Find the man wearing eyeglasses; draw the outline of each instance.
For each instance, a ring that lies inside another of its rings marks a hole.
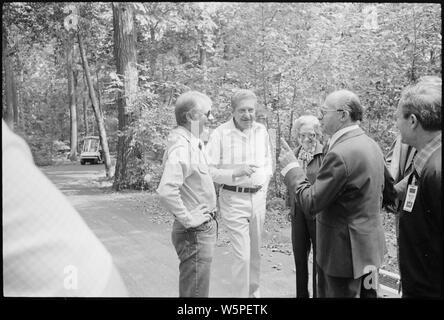
[[[216,195],[212,179],[210,175],[203,143],[200,139],[201,134],[208,129],[208,122],[213,119],[211,113],[211,107],[212,103],[209,97],[197,91],[189,91],[179,96],[175,105],[175,112],[177,128],[173,129],[168,138],[168,144],[163,161],[164,171],[157,190],[162,204],[175,218],[172,230],[172,241],[180,261],[179,270],[179,297],[208,297],[209,293],[210,271],[216,238],[217,227],[215,219],[216,209]]]
[[[239,90],[231,97],[231,105],[233,109],[233,117],[228,122],[224,123],[214,130],[210,137],[207,147],[210,163],[210,169],[213,180],[221,186],[219,194],[219,205],[222,218],[228,229],[233,256],[232,271],[232,295],[236,297],[259,297],[261,236],[263,229],[265,217],[267,188],[272,174],[271,150],[268,132],[265,126],[255,121],[257,100],[256,94],[249,90]]]
[[[376,142],[366,135],[359,125],[363,115],[363,108],[357,95],[347,90],[339,90],[328,95],[319,115],[323,132],[331,136],[326,154],[315,181],[311,184],[285,141],[282,141],[283,149],[279,159],[286,185],[294,195],[296,201],[305,213],[318,216],[316,226],[318,278],[318,297],[339,297],[343,298],[376,297],[374,272],[380,267],[386,248],[380,210],[382,206],[382,196],[384,185],[384,174],[385,170],[383,153]]]

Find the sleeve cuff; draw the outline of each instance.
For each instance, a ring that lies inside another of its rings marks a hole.
[[[291,169],[300,167],[299,163],[297,162],[293,162],[289,163],[284,169],[282,169],[281,173],[285,178],[285,176]]]

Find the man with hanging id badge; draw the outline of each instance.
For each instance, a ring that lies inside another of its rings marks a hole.
[[[441,118],[442,102],[442,80],[437,77],[427,77],[426,79],[422,78],[415,84],[407,87],[402,92],[397,111],[397,125],[401,135],[401,142],[409,145],[417,150],[413,163],[413,171],[407,179],[406,186],[398,190],[398,197],[403,200],[399,221],[399,265],[403,298],[444,298],[443,256],[444,230],[442,208],[442,182],[441,178],[442,166],[441,152],[442,148]]]

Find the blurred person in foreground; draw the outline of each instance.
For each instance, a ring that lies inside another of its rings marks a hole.
[[[310,183],[304,171],[286,142],[282,140],[283,149],[279,160],[287,187],[294,195],[296,203],[306,214],[317,215],[316,226],[317,253],[316,258],[318,277],[318,297],[365,298],[377,298],[377,286],[369,284],[382,263],[386,247],[380,211],[383,204],[383,192],[385,184],[385,163],[381,149],[375,141],[366,135],[359,125],[362,120],[364,110],[357,95],[347,90],[339,90],[327,95],[319,117],[323,132],[331,136],[324,159],[314,182]]]
[[[175,112],[177,127],[173,129],[168,137],[167,149],[164,155],[163,164],[164,170],[157,190],[161,203],[174,217],[172,233],[172,241],[180,261],[179,268],[179,297],[208,297],[209,293],[211,266],[216,240],[217,225],[216,218],[216,194],[212,179],[210,175],[203,142],[200,138],[203,132],[208,129],[208,124],[213,118],[211,114],[212,101],[208,96],[196,91],[189,91],[180,95],[175,104]]]
[[[3,186],[2,190],[3,208],[2,214],[3,234],[3,291],[5,296],[12,297],[90,297],[127,296],[128,293],[109,253],[65,197],[35,165],[29,148],[25,141],[9,129],[6,123],[2,119],[2,156]]]
[[[428,77],[419,80],[416,84],[406,87],[401,94],[396,114],[396,124],[401,136],[401,142],[413,147],[417,150],[413,163],[412,173],[405,180],[405,186],[398,188],[398,196],[402,200],[399,221],[399,263],[403,298],[443,297],[443,254],[444,232],[441,195],[442,189],[441,173],[442,165],[441,155],[442,149],[441,115],[442,107],[442,94],[441,79],[436,77]]]
[[[294,198],[294,193],[290,192],[290,208],[291,228],[292,242],[296,271],[296,296],[299,298],[309,298],[308,283],[308,259],[311,246],[313,250],[312,291],[312,296],[316,298],[316,264],[315,260],[316,254],[316,220],[315,216],[305,212],[298,207]],[[307,176],[309,182],[313,184],[315,180],[323,159],[323,146],[320,141],[321,137],[320,124],[319,120],[313,115],[304,115],[296,119],[294,127],[297,141],[299,145],[294,151],[295,156]]]

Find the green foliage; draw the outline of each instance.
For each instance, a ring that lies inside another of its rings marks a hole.
[[[159,165],[168,132],[175,126],[173,106],[176,97],[187,89],[199,90],[208,94],[213,100],[213,110],[217,125],[229,119],[231,112],[229,103],[232,92],[238,88],[250,88],[257,93],[261,107],[267,110],[269,126],[288,138],[291,126],[291,111],[294,120],[304,113],[317,111],[328,93],[336,89],[347,88],[357,93],[366,109],[365,117],[362,126],[386,151],[396,134],[394,114],[402,88],[422,75],[441,75],[441,9],[439,4],[420,3],[197,3],[146,2],[134,4],[137,35],[137,58],[139,75],[138,92],[132,109],[138,116],[129,129],[134,142],[128,151],[137,158],[129,169],[127,187],[152,189],[160,174]],[[25,135],[33,138],[48,135],[48,140],[66,140],[69,136],[69,118],[64,43],[67,33],[63,27],[65,3],[25,3],[4,4],[4,24],[8,29],[8,44],[18,49],[12,54],[18,81],[21,126]],[[116,74],[113,46],[112,4],[108,3],[77,3],[80,30],[84,39],[96,89],[99,94],[111,150],[115,150],[119,133],[117,129],[117,93],[121,88],[121,75]],[[285,190],[278,176],[278,181],[271,181],[270,191],[282,196]],[[376,12],[377,26],[368,28],[366,24],[370,7]],[[88,101],[88,116],[90,131],[97,130]],[[83,85],[79,56],[75,51],[80,89]],[[78,114],[80,134],[84,133],[81,108]],[[143,176],[151,174],[151,184],[144,183]],[[34,148],[43,147],[39,141]]]

